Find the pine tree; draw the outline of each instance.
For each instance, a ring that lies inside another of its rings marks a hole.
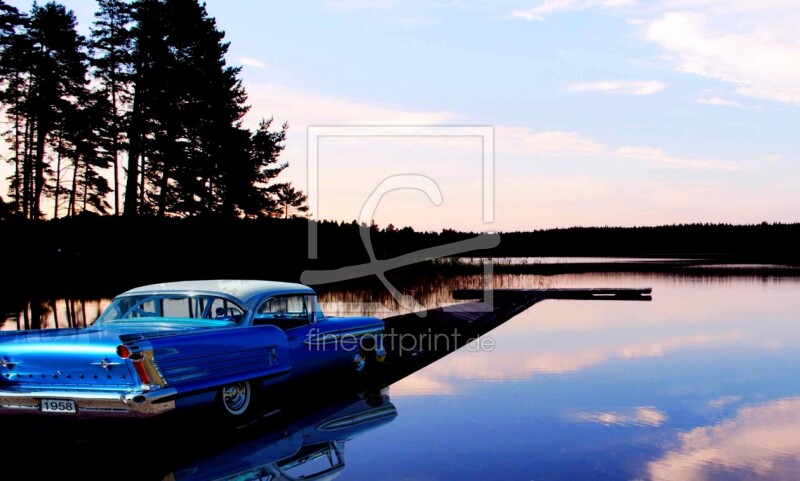
[[[165,167],[160,183],[164,188],[159,190],[159,213],[169,210],[175,214],[187,216],[220,211],[228,216],[238,209],[229,202],[225,203],[225,173],[230,165],[242,160],[246,154],[248,139],[241,127],[241,119],[247,111],[245,92],[238,77],[240,69],[226,65],[225,55],[229,46],[224,41],[224,33],[217,28],[215,20],[209,16],[204,6],[193,0],[171,0],[166,2],[166,24],[169,29],[167,39],[174,56],[171,60],[171,77],[166,86],[171,91],[170,98],[180,98],[178,111],[170,112],[169,118],[180,125],[173,125],[166,140],[172,143],[172,154]]]
[[[121,0],[98,0],[99,8],[95,15],[95,21],[90,44],[93,55],[91,62],[95,78],[99,81],[100,86],[99,90],[105,95],[107,102],[101,103],[109,109],[100,113],[106,120],[103,132],[103,148],[109,153],[112,163],[114,206],[115,216],[120,214],[120,201],[119,156],[125,148],[126,117],[125,112],[130,100],[130,89],[132,70],[132,47],[133,39],[131,29],[133,18],[130,4]]]
[[[113,155],[102,146],[109,144],[102,134],[110,107],[107,103],[111,102],[102,90],[85,95],[81,100],[81,108],[76,110],[71,122],[76,127],[64,133],[69,146],[65,155],[72,160],[72,181],[68,209],[68,214],[75,217],[78,213],[92,211],[104,215],[111,207],[106,198],[112,191],[107,178],[99,173],[113,165]]]
[[[139,212],[185,216],[215,213],[231,216],[274,213],[277,204],[265,185],[282,169],[264,168],[262,164],[276,162],[286,132],[276,133],[274,138],[266,129],[253,135],[241,126],[242,118],[248,110],[245,92],[238,77],[241,69],[226,65],[227,44],[214,19],[209,16],[204,6],[195,0],[141,0],[135,4],[133,16],[136,20],[134,58],[135,93],[131,132],[137,131],[138,141],[132,136],[129,157],[139,153],[142,157],[143,179],[138,188],[146,194],[139,206]],[[129,159],[129,173],[137,166]],[[126,193],[126,213],[129,208]]]
[[[53,218],[65,210],[69,216],[89,210],[104,214],[110,207],[106,199],[111,193],[114,213],[120,214],[120,163],[127,154],[123,215],[189,216],[217,214],[228,216],[289,216],[289,211],[302,212],[305,196],[290,185],[273,183],[287,165],[279,162],[288,126],[271,132],[272,119],[263,121],[254,133],[242,127],[242,120],[249,108],[238,68],[227,65],[225,57],[229,46],[222,31],[199,0],[100,0],[90,44],[76,32],[74,15],[56,2],[34,7],[26,16],[0,1],[0,95],[10,127],[4,135],[12,149],[8,161],[15,165],[9,187],[12,209],[31,219],[42,218],[41,203],[43,196],[54,196]],[[95,81],[90,92],[87,78],[89,64]],[[111,184],[103,172],[110,168]]]
[[[284,123],[280,130],[270,131],[273,119],[263,119],[259,124],[258,129],[252,134],[250,144],[250,156],[247,168],[242,174],[242,178],[236,181],[247,187],[231,190],[229,195],[235,195],[244,213],[249,216],[280,216],[283,212],[282,206],[277,202],[274,189],[270,190],[270,183],[289,165],[285,163],[279,163],[279,157],[285,147],[285,141],[288,128],[288,124]]]
[[[42,218],[41,199],[47,188],[46,181],[51,169],[46,153],[51,134],[58,128],[70,128],[66,120],[77,109],[76,100],[85,98],[87,82],[87,70],[84,38],[77,33],[75,15],[62,6],[52,2],[41,6],[34,5],[25,34],[30,48],[25,57],[27,91],[23,109],[26,116],[26,152],[24,164],[24,210],[30,219]]]
[[[17,33],[17,29],[22,23],[22,16],[18,10],[14,7],[9,5],[4,1],[0,0],[0,52],[5,53],[6,49],[9,45],[13,36]]]
[[[6,114],[11,126],[9,130],[2,133],[11,147],[12,155],[6,160],[15,166],[13,173],[8,179],[10,183],[8,192],[12,200],[6,208],[15,213],[21,212],[23,204],[23,166],[25,151],[25,146],[23,137],[25,130],[23,106],[26,92],[25,61],[29,48],[26,38],[21,32],[25,29],[27,17],[19,12],[16,8],[9,6],[0,0],[0,102],[8,107]]]
[[[164,106],[161,102],[170,100],[165,98],[160,84],[168,79],[167,60],[169,53],[166,41],[166,28],[164,24],[164,8],[161,0],[137,0],[131,6],[131,17],[134,23],[131,29],[132,44],[131,57],[131,103],[127,118],[127,172],[123,214],[128,217],[148,213],[149,209],[146,203],[148,180],[152,180],[152,175],[148,175],[147,162],[148,150],[152,150],[152,139],[158,127],[157,119],[162,115],[157,111]],[[149,169],[151,174],[156,169]]]
[[[290,210],[293,211],[292,217],[298,216],[298,212],[306,213],[309,210],[306,204],[307,196],[300,191],[296,190],[290,183],[280,183],[272,186],[270,190],[275,193],[279,206],[283,206],[284,219],[288,219],[290,216]]]

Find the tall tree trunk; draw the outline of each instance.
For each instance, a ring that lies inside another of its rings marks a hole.
[[[71,314],[71,306],[72,300],[70,299],[65,299],[65,313],[67,321],[67,327],[76,327]]]
[[[145,155],[142,155],[140,161],[139,167],[140,171],[140,188],[138,202],[139,207],[141,212],[145,207],[146,185],[146,174],[145,176],[146,159]]]
[[[60,147],[57,153],[55,191],[54,200],[54,204],[53,219],[58,219],[59,197],[60,192],[61,172],[61,150]]]
[[[113,174],[114,182],[114,204],[115,216],[120,216],[119,193],[119,172],[118,149],[117,142],[115,139],[114,144],[113,168],[114,170]]]
[[[113,162],[114,202],[115,216],[119,216],[120,212],[119,199],[119,168],[118,163],[119,146],[118,142],[119,132],[118,114],[117,107],[117,89],[116,82],[112,81],[111,89],[112,101],[112,122],[114,123],[113,130]]]
[[[79,158],[76,157],[74,161],[74,166],[72,184],[70,195],[68,210],[70,216],[75,218],[76,212],[76,202],[77,180],[78,175],[79,171]]]
[[[157,205],[157,217],[165,217],[167,195],[167,191],[169,183],[169,170],[167,162],[164,162],[162,175],[159,181],[159,195]]]
[[[29,219],[29,215],[31,192],[31,176],[32,172],[31,165],[31,158],[32,140],[31,133],[33,120],[29,117],[25,125],[25,145],[23,157],[23,189],[22,204],[23,215],[25,219]]]
[[[36,154],[34,160],[34,192],[32,202],[32,208],[31,215],[33,219],[37,219],[41,218],[41,198],[45,184],[45,179],[44,172],[45,164],[44,160],[45,154],[45,142],[47,134],[46,122],[40,121],[37,126],[36,133]]]
[[[40,300],[35,300],[30,303],[31,315],[31,329],[37,330],[42,328],[42,324],[43,310]]]
[[[89,162],[84,162],[84,176],[83,189],[82,204],[82,208],[81,212],[84,213],[86,212],[87,198],[88,194],[89,172]]]
[[[73,327],[79,327],[78,323],[77,314],[75,306],[75,300],[70,300],[70,306],[72,319],[73,323]]]
[[[14,209],[14,213],[19,213],[21,208],[21,176],[21,166],[20,151],[21,145],[20,141],[21,129],[21,120],[19,100],[17,100],[15,107],[14,130],[15,128],[14,139],[14,155],[15,161],[14,184],[14,196],[15,200]]]
[[[25,331],[30,329],[30,314],[29,316],[30,303],[26,303],[23,310],[24,327]]]
[[[54,325],[55,328],[59,328],[58,310],[57,301],[53,299],[50,300],[50,305],[53,313]]]
[[[15,114],[15,121],[14,160],[14,213],[19,213],[21,205],[21,200],[20,196],[21,192],[21,170],[20,147],[20,124],[19,115]]]
[[[139,176],[139,160],[141,153],[141,131],[140,92],[135,92],[132,110],[131,126],[129,132],[128,164],[123,216],[132,217],[138,215],[137,202],[137,191]],[[144,181],[141,185],[141,190],[144,191]]]

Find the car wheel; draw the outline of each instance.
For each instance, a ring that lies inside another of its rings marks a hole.
[[[222,404],[226,413],[232,416],[236,417],[245,415],[250,409],[253,396],[253,390],[250,381],[243,381],[236,383],[223,386],[221,390],[221,396]]]
[[[356,372],[362,372],[365,368],[367,363],[367,359],[365,354],[363,351],[359,350],[355,355],[353,359],[353,365]]]

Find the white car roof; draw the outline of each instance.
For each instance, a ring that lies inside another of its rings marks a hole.
[[[302,284],[275,281],[255,280],[216,279],[218,280],[197,280],[161,283],[137,287],[125,292],[120,296],[167,292],[185,292],[190,291],[227,294],[245,302],[254,296],[267,294],[272,295],[297,293],[314,294],[313,289]]]

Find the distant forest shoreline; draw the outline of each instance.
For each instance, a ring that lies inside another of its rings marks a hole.
[[[368,229],[377,260],[403,257],[415,251],[475,237],[477,233],[453,231],[419,232],[407,227],[400,229],[325,221],[317,223],[318,259],[308,260],[308,220],[267,218],[250,220],[218,217],[173,218],[82,216],[55,220],[35,221],[16,219],[0,221],[0,247],[5,253],[5,276],[19,294],[42,292],[67,294],[108,289],[109,294],[144,283],[207,278],[254,278],[296,281],[305,269],[330,269],[370,262],[360,235],[361,229]],[[693,266],[693,272],[718,271],[722,264],[750,264],[748,271],[753,272],[753,264],[781,264],[795,268],[767,271],[771,275],[800,275],[800,224],[762,224],[752,225],[696,224],[649,227],[584,227],[500,233],[500,245],[491,249],[468,252],[456,257],[431,260],[390,271],[390,275],[431,275],[481,272],[478,263],[460,260],[467,257],[504,258],[525,257],[534,259],[524,263],[497,262],[494,272],[516,272],[548,275],[570,272],[606,272],[613,271],[664,272]],[[674,259],[670,262],[548,264],[535,262],[539,257],[617,257]]]

